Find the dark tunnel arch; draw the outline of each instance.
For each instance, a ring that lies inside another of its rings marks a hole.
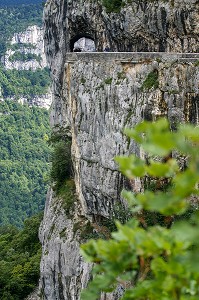
[[[89,39],[93,41],[95,45],[95,50],[96,48],[96,46],[94,38],[91,36],[91,35],[82,33],[80,34],[75,35],[72,39],[71,37],[70,44],[70,51],[73,52],[74,46],[74,45],[79,39],[84,38]]]

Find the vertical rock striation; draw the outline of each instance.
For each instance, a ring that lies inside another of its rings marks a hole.
[[[79,2],[72,0],[47,0],[44,11],[44,32],[45,47],[49,64],[54,75],[54,79],[59,77],[60,72],[63,68],[66,53],[71,51],[75,42],[82,36],[90,38],[94,40],[97,51],[102,51],[106,45],[109,45],[112,51],[128,51],[139,52],[143,51],[180,52],[199,52],[198,40],[199,28],[198,22],[199,16],[199,4],[197,0],[171,0],[165,1],[157,0],[153,1],[147,0],[134,0],[130,3],[127,1],[126,5],[122,8],[120,13],[107,13],[105,8],[100,3],[100,1],[92,0],[91,1],[83,0]]]
[[[94,228],[100,224],[100,220],[108,217],[115,203],[122,202],[120,195],[121,190],[124,185],[124,181],[114,161],[114,156],[122,154],[135,153],[140,156],[140,150],[134,142],[130,143],[122,133],[122,129],[136,124],[144,119],[153,120],[160,116],[167,116],[174,129],[177,122],[189,121],[193,123],[198,123],[199,117],[198,104],[199,100],[198,91],[198,85],[199,71],[197,65],[199,56],[190,54],[128,53],[74,53],[66,55],[66,60],[63,79],[62,96],[58,103],[54,103],[55,107],[52,117],[53,124],[66,124],[71,128],[72,144],[72,155],[75,173],[76,192],[78,200],[75,204],[75,208],[72,214],[66,214],[63,209],[62,200],[49,194],[40,236],[43,246],[43,255],[41,265],[41,288],[45,299],[51,300],[56,299],[79,299],[81,289],[86,286],[89,278],[89,266],[84,262],[79,254],[79,246],[82,240],[82,233],[90,220]],[[150,87],[145,87],[149,74],[155,72],[157,75],[157,82],[153,82]],[[139,182],[129,183],[132,189],[140,190]],[[110,295],[110,299],[119,299]],[[64,231],[64,236],[60,233]]]

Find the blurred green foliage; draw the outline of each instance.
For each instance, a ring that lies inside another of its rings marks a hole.
[[[40,223],[44,214],[40,213],[25,220],[23,229],[20,230],[13,226],[9,225],[0,226],[0,300],[21,300],[25,298],[34,288],[38,284],[39,276],[39,268],[41,256],[41,246],[38,239],[38,231]]]
[[[117,231],[112,233],[112,238],[108,240],[91,240],[82,247],[82,252],[87,260],[95,263],[93,280],[86,291],[82,293],[82,300],[93,299],[98,299],[101,291],[112,292],[119,286],[124,292],[121,299],[126,300],[134,299],[139,300],[194,300],[199,299],[199,262],[198,258],[199,246],[199,213],[194,207],[198,205],[199,159],[199,128],[188,125],[180,125],[177,131],[171,133],[168,122],[164,119],[153,123],[147,122],[140,123],[133,129],[126,129],[125,132],[129,138],[133,138],[144,150],[146,160],[133,155],[116,158],[122,172],[129,180],[133,180],[137,177],[143,178],[148,175],[158,183],[166,179],[170,182],[166,189],[156,188],[138,193],[124,190],[122,195],[128,202],[133,217],[124,225],[117,221]],[[161,216],[161,222],[147,222],[149,215]]]
[[[45,197],[47,189],[47,182],[45,182],[45,174],[50,172],[49,158],[51,150],[47,142],[49,135],[50,137],[49,113],[47,110],[36,107],[31,107],[19,104],[13,101],[0,102],[0,138],[1,142],[0,147],[0,224],[12,224],[21,228],[24,219],[36,213],[44,208]]]

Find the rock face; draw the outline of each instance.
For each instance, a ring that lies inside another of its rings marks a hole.
[[[38,68],[42,68],[46,67],[46,57],[44,53],[43,29],[35,25],[34,26],[30,26],[23,32],[15,33],[10,43],[10,47],[7,50],[2,60],[4,65],[5,69],[30,70],[35,70]],[[23,60],[15,54],[21,54],[24,56],[24,60]],[[27,56],[25,60],[25,55]]]
[[[25,300],[38,300],[39,290],[37,287]]]
[[[49,88],[48,93],[41,95],[37,95],[31,96],[31,99],[27,99],[26,97],[20,97],[18,100],[19,103],[24,104],[28,102],[28,105],[31,106],[37,106],[42,108],[49,109],[51,105],[52,101],[52,93],[50,87]],[[15,100],[14,98],[13,100]]]
[[[165,1],[157,0],[153,1],[147,0],[133,0],[122,8],[120,13],[106,13],[106,9],[102,7],[99,1],[93,0],[89,1],[83,0],[80,3],[73,0],[48,0],[45,5],[44,22],[44,37],[47,56],[52,72],[58,76],[61,69],[62,70],[65,53],[72,51],[74,43],[81,37],[87,37],[94,40],[97,51],[102,51],[106,45],[109,45],[112,51],[138,51],[189,52],[199,52],[198,40],[199,28],[198,22],[199,16],[199,5],[198,0],[171,0]]]
[[[44,52],[44,48],[43,29],[35,25],[28,27],[26,31],[18,33],[15,33],[5,54],[2,58],[2,63],[5,69],[10,70],[14,69],[21,70],[30,70],[34,71],[39,68],[39,69],[47,67],[46,60],[46,56]],[[32,104],[43,108],[49,109],[52,102],[52,92],[49,86],[49,89],[47,93],[43,95],[31,95],[31,98],[23,96],[17,97],[17,101],[22,104],[27,103],[32,106]],[[1,90],[0,92],[0,99],[3,100]],[[15,97],[11,97],[10,100],[16,101]]]
[[[41,264],[40,295],[40,299],[49,299],[53,300],[58,299],[78,299],[81,291],[87,284],[90,277],[91,266],[87,263],[85,263],[79,253],[79,249],[80,245],[78,235],[78,230],[75,230],[75,225],[79,221],[75,220],[71,220],[66,214],[63,207],[63,200],[55,196],[51,189],[47,196],[46,208],[44,213],[45,215],[40,232],[40,239],[42,240],[43,256]],[[81,224],[85,224],[83,220]]]
[[[101,220],[108,218],[116,203],[123,203],[120,195],[122,187],[127,186],[137,191],[141,188],[139,181],[131,182],[126,182],[119,172],[113,157],[123,154],[134,153],[141,157],[142,153],[136,144],[128,141],[122,132],[123,128],[133,126],[144,119],[153,120],[160,116],[167,116],[173,128],[180,122],[188,121],[198,125],[199,118],[199,103],[198,86],[199,72],[198,68],[199,54],[178,52],[197,52],[198,29],[195,19],[198,12],[196,8],[198,1],[165,2],[157,1],[132,1],[132,6],[125,6],[119,14],[107,14],[96,1],[82,1],[81,4],[71,1],[62,1],[50,0],[46,3],[45,14],[45,37],[47,58],[52,71],[54,92],[51,119],[52,126],[59,125],[70,129],[72,140],[72,156],[75,176],[76,198],[72,211],[65,211],[62,199],[57,197],[51,190],[48,194],[43,222],[40,229],[40,239],[42,243],[43,251],[41,265],[40,291],[41,299],[52,300],[80,300],[80,291],[88,284],[91,266],[84,262],[79,252],[79,246],[86,238],[88,223],[93,228],[92,232],[104,229],[100,225]],[[136,53],[129,52],[103,53],[69,53],[74,42],[83,35],[93,39],[98,51],[108,44],[113,50],[142,51],[172,50],[177,53]],[[101,295],[101,300],[115,300],[120,298],[122,292],[120,287],[115,294]],[[154,79],[151,83],[151,75]]]
[[[108,217],[115,203],[122,202],[120,195],[121,190],[124,185],[124,180],[118,170],[114,159],[115,155],[134,153],[140,156],[140,150],[133,142],[129,143],[122,133],[122,129],[133,125],[144,119],[153,120],[160,116],[168,116],[171,126],[175,127],[176,123],[188,121],[198,124],[199,116],[198,103],[199,105],[198,84],[199,71],[197,66],[199,55],[186,54],[130,53],[72,53],[66,55],[62,90],[62,97],[54,103],[54,110],[51,116],[54,123],[70,126],[72,138],[72,154],[75,172],[76,190],[78,201],[75,205],[75,210],[72,216],[65,213],[62,207],[62,200],[55,197],[51,194],[47,198],[46,209],[40,235],[43,247],[43,255],[41,265],[41,288],[45,299],[51,300],[56,299],[79,299],[81,289],[86,286],[89,278],[88,272],[89,266],[84,263],[79,253],[79,246],[81,242],[79,235],[86,226],[86,220],[90,220],[92,224],[99,224],[100,219]],[[157,78],[148,91],[145,87],[149,74],[156,72]],[[139,190],[139,182],[131,182],[131,188]],[[118,299],[117,296],[110,295],[109,299]],[[64,229],[64,237],[61,235]],[[80,225],[76,231],[77,224]]]

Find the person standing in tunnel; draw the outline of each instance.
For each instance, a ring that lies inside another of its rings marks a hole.
[[[110,52],[110,48],[107,44],[104,49],[104,52]]]
[[[76,49],[76,46],[73,50],[73,52],[82,52],[82,49],[78,47]]]

